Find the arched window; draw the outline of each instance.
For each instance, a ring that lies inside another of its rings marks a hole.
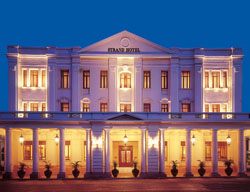
[[[120,74],[120,88],[131,88],[131,74],[129,73],[124,73],[126,72]]]

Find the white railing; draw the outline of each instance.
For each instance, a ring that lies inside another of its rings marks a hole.
[[[131,115],[131,118],[127,119],[118,119],[121,121],[131,121],[135,120],[137,121],[141,119],[143,121],[184,121],[190,122],[194,121],[209,122],[216,122],[220,121],[224,122],[239,121],[250,122],[250,113],[191,113],[193,112],[187,113],[176,113],[154,112],[131,112],[127,113],[119,112],[31,112],[16,111],[12,112],[0,112],[0,121],[32,121],[36,120],[49,121],[114,121],[119,120],[114,118],[124,114]]]

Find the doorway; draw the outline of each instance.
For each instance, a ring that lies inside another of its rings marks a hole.
[[[133,163],[132,164],[133,158],[133,146],[119,146],[119,167],[132,167]]]

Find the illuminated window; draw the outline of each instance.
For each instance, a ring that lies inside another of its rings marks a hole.
[[[161,104],[161,112],[169,112],[168,108],[168,104]]]
[[[39,141],[39,160],[46,160],[46,141]]]
[[[101,71],[100,74],[100,88],[107,88],[107,71]]]
[[[27,70],[23,70],[23,87],[27,87]]]
[[[23,111],[28,111],[27,104],[28,103],[23,103]]]
[[[181,161],[185,161],[186,153],[185,141],[181,141]]]
[[[211,150],[212,152],[211,146],[211,142],[210,141],[206,141],[205,144],[205,160],[207,161],[211,161],[212,157],[212,155],[211,152],[212,154]]]
[[[23,150],[24,160],[32,160],[32,141],[24,141],[23,144]]]
[[[227,72],[225,70],[223,73],[223,88],[227,88]]]
[[[205,112],[209,112],[209,104],[205,104]]]
[[[69,103],[61,103],[61,111],[64,112],[69,112]]]
[[[220,88],[220,72],[212,72],[212,88]]]
[[[46,83],[46,71],[44,70],[42,70],[42,87],[45,87]]]
[[[108,111],[108,107],[107,103],[101,103],[100,106],[100,111],[103,112],[107,112]]]
[[[38,111],[38,103],[30,103],[30,111]]]
[[[150,84],[151,80],[151,76],[150,71],[144,71],[144,88],[151,88],[151,82]]]
[[[218,142],[218,160],[223,161],[227,160],[227,142]]]
[[[70,160],[71,156],[71,150],[70,141],[65,141],[65,160]]]
[[[69,88],[69,70],[61,70],[61,88]]]
[[[220,112],[220,104],[212,104],[212,112]]]
[[[42,103],[42,111],[46,111],[46,103]]]
[[[131,112],[131,104],[120,104],[120,112]]]
[[[151,104],[149,103],[144,103],[144,112],[151,112]]]
[[[164,146],[165,154],[165,161],[168,161],[168,147],[167,143],[169,142],[165,141],[165,148]]]
[[[181,75],[182,79],[182,89],[189,89],[190,87],[190,71],[182,71],[182,77]]]
[[[209,72],[205,72],[205,88],[209,88]]]
[[[164,89],[168,89],[168,71],[161,71],[161,88]]]
[[[131,88],[131,74],[129,73],[121,73],[120,76],[120,88]]]
[[[84,72],[83,70],[83,89],[89,89],[90,87],[90,71],[89,70],[85,70]]]
[[[31,70],[30,73],[30,87],[38,87],[38,70]]]
[[[88,103],[83,103],[83,112],[89,112],[90,110],[90,104]]]
[[[191,107],[190,103],[183,103],[182,106],[182,112],[191,112]]]

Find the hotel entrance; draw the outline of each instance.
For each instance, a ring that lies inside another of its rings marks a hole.
[[[119,167],[132,167],[133,163],[132,161],[133,157],[133,146],[119,146]]]

